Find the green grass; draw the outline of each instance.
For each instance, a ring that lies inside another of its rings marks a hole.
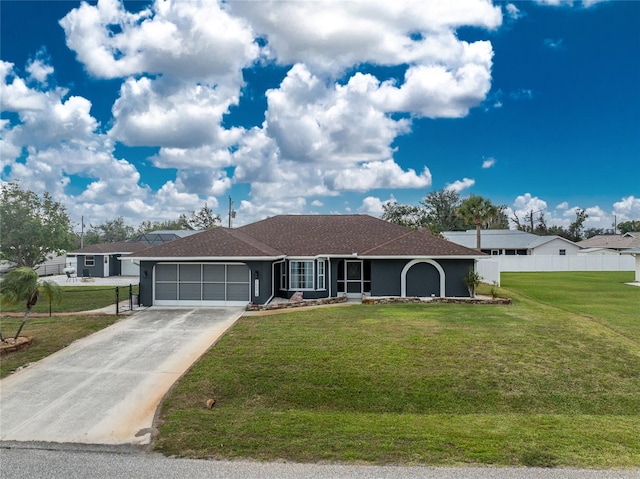
[[[72,316],[49,318],[33,318],[28,321],[23,330],[23,335],[33,337],[33,343],[29,348],[0,356],[0,378],[7,376],[20,367],[37,361],[67,346],[78,339],[113,324],[119,318],[114,315],[103,315],[99,316]],[[0,327],[5,336],[13,335],[17,329],[21,319],[17,318],[1,318]]]
[[[400,305],[339,307],[269,316],[245,316],[179,381],[163,404],[156,449],[168,455],[223,458],[247,457],[264,460],[321,461],[442,465],[475,464],[594,467],[631,467],[640,465],[640,341],[638,309],[640,289],[622,284],[633,279],[631,273],[504,274],[501,294],[514,298],[513,306],[464,305]],[[213,396],[217,405],[209,411],[203,404]]]
[[[52,303],[52,313],[90,311],[111,305],[116,303],[115,290],[115,286],[104,286],[100,287],[84,286],[61,286],[62,295],[60,303]],[[46,297],[41,296],[37,304],[33,307],[32,312],[37,313],[49,313],[49,304]],[[9,306],[4,304],[0,304],[0,312],[24,312],[25,308],[24,304],[13,305]],[[129,290],[128,286],[119,288],[121,301],[128,298]],[[133,292],[138,294],[138,285],[133,285]]]

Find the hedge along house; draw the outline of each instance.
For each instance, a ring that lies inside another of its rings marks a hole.
[[[437,237],[425,231],[412,230],[366,215],[286,215],[273,217],[235,229],[218,227],[166,244],[154,247],[132,254],[129,258],[140,264],[140,302],[144,305],[224,306],[269,303],[274,297],[289,298],[298,290],[306,300],[341,296],[360,297],[364,294],[375,296],[440,296],[461,297],[469,295],[463,279],[484,254]]]

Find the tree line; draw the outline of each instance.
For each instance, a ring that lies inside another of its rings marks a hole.
[[[432,233],[437,234],[447,231],[462,231],[470,229],[476,229],[478,236],[481,229],[509,229],[511,220],[518,230],[540,235],[556,235],[575,242],[598,235],[613,234],[618,231],[622,234],[632,231],[640,231],[640,220],[632,220],[619,223],[613,229],[595,228],[585,228],[584,224],[588,216],[585,210],[577,208],[575,218],[567,227],[555,225],[548,226],[544,211],[529,211],[521,219],[515,211],[510,219],[505,212],[506,206],[494,205],[490,200],[474,195],[463,200],[458,193],[452,190],[443,189],[428,193],[417,205],[400,204],[396,201],[390,201],[383,204],[383,214],[382,218],[390,222],[413,228],[428,228]]]
[[[46,261],[49,257],[79,248],[81,244],[87,245],[111,242],[123,241],[145,233],[160,230],[173,230],[180,229],[203,230],[218,226],[221,221],[220,215],[214,213],[212,209],[206,204],[199,210],[180,215],[178,219],[156,222],[144,221],[136,228],[126,224],[122,216],[106,221],[102,224],[90,225],[83,237],[74,231],[74,226],[64,205],[54,200],[48,192],[41,195],[29,190],[23,190],[17,182],[10,182],[2,185],[0,192],[0,260],[17,267],[27,267],[34,268]]]

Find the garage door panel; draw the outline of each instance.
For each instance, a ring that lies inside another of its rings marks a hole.
[[[201,300],[201,283],[179,283],[179,300]]]
[[[227,286],[227,301],[239,301],[246,300],[249,296],[249,283],[244,284],[240,284],[228,283]]]
[[[155,292],[157,300],[177,300],[177,287],[176,283],[156,283]]]
[[[246,265],[227,265],[227,282],[234,283],[248,282],[248,273],[249,275],[248,269]]]
[[[178,276],[177,275],[177,264],[158,264],[155,269],[155,273],[156,281],[177,281]]]
[[[180,282],[201,282],[201,264],[184,264],[179,266],[179,278]]]
[[[173,304],[194,306],[201,305],[218,306],[242,305],[250,302],[250,270],[246,264],[204,264],[198,263],[164,264],[156,264],[155,273],[155,304],[165,304],[173,302]]]
[[[204,283],[203,286],[203,300],[212,301],[225,301],[225,283],[218,283],[214,284],[210,283]]]
[[[225,283],[225,265],[221,264],[204,264],[203,267],[203,282],[221,283]]]

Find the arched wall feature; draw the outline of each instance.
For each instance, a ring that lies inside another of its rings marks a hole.
[[[445,287],[446,281],[444,269],[442,267],[439,263],[433,260],[429,259],[416,259],[407,263],[403,269],[401,273],[401,297],[406,297],[407,286],[406,281],[407,274],[411,267],[419,263],[426,263],[431,265],[435,267],[439,274],[440,282],[440,292],[439,296],[444,298],[445,294]]]

